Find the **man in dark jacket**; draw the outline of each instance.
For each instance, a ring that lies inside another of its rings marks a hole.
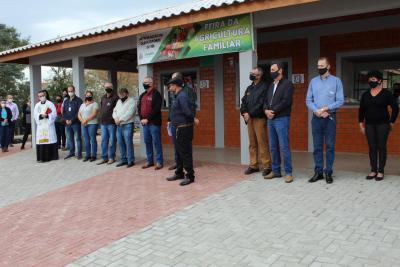
[[[253,83],[246,89],[244,97],[242,97],[240,111],[247,125],[248,130],[249,142],[250,165],[245,172],[246,175],[259,171],[258,158],[259,153],[263,167],[263,176],[268,175],[271,171],[271,163],[266,131],[266,118],[264,113],[263,106],[266,96],[268,88],[266,82],[262,80],[263,70],[258,67],[253,69],[250,74],[250,79]]]
[[[153,81],[152,77],[146,77],[143,82],[143,86],[146,91],[141,94],[139,98],[138,105],[138,112],[142,126],[143,126],[144,141],[146,146],[147,163],[141,168],[145,169],[154,166],[154,161],[153,146],[155,147],[156,153],[156,165],[155,170],[160,170],[163,166],[163,153],[161,141],[161,128],[162,120],[161,109],[163,100],[161,95],[158,90],[154,88]]]
[[[264,106],[265,113],[268,119],[268,124],[270,148],[272,159],[272,172],[268,175],[263,176],[266,179],[270,179],[283,176],[281,174],[281,159],[280,155],[283,155],[285,171],[285,182],[289,183],[293,181],[292,170],[291,151],[290,149],[289,136],[290,116],[291,112],[292,100],[294,88],[292,82],[283,78],[283,71],[281,63],[273,63],[270,68],[270,73],[273,80],[269,88]]]

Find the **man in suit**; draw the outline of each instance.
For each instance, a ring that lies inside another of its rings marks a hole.
[[[292,82],[283,77],[282,63],[277,62],[270,65],[270,74],[273,81],[268,89],[266,101],[264,103],[264,110],[268,120],[269,141],[272,160],[272,172],[263,177],[266,179],[271,179],[281,177],[281,154],[283,155],[285,174],[285,182],[290,184],[293,180],[292,171],[292,164],[289,137],[290,116],[291,112],[292,100],[294,88]]]

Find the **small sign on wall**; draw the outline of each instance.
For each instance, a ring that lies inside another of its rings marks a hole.
[[[209,80],[200,80],[199,84],[199,88],[202,89],[208,89],[209,87]]]
[[[295,84],[303,84],[304,82],[304,74],[292,74],[292,83]]]

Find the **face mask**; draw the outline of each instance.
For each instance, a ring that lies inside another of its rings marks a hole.
[[[368,83],[371,88],[376,88],[379,84],[379,82],[375,81],[369,81],[369,83]]]
[[[57,104],[58,103],[61,103],[63,101],[60,99],[56,99]]]
[[[318,71],[321,76],[325,74],[328,70],[329,69],[325,68],[320,69],[319,67]]]
[[[279,71],[272,72],[271,70],[270,74],[272,79],[274,79],[274,80],[280,75]]]
[[[105,91],[110,94],[111,92],[112,94],[113,89],[111,88],[106,88]]]
[[[120,98],[122,102],[125,102],[126,101],[128,97],[126,96]]]
[[[86,96],[85,99],[87,101],[92,101],[93,99],[94,98],[90,96]]]
[[[44,96],[43,96],[39,97],[39,98],[41,102],[45,102],[46,101],[46,97]]]
[[[67,94],[71,97],[72,97],[76,94],[74,92],[70,92]]]
[[[249,79],[252,81],[256,80],[256,76],[252,74],[250,74]]]
[[[150,85],[148,84],[143,83],[143,88],[146,90],[150,88]]]

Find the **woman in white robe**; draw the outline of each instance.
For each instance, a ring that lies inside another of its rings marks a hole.
[[[35,105],[34,112],[34,116],[36,124],[36,142],[37,162],[47,162],[53,160],[58,160],[58,156],[57,137],[55,127],[55,120],[57,116],[55,105],[49,100],[49,96],[47,90],[43,90],[38,93],[39,102]]]

